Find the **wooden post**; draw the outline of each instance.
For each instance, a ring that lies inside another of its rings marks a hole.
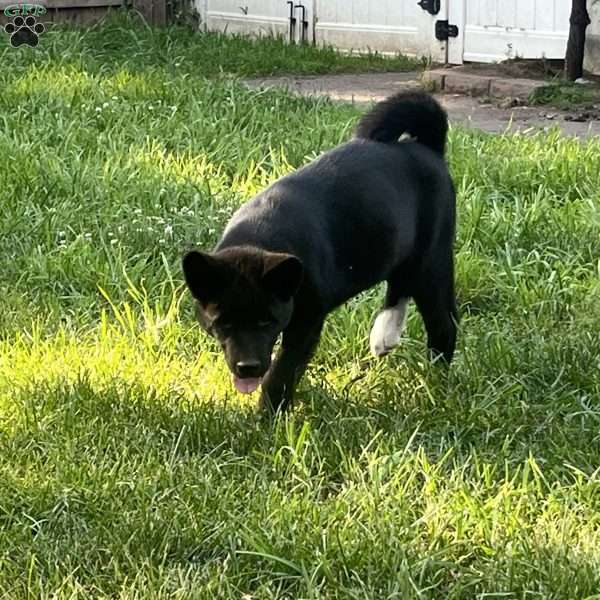
[[[165,26],[167,22],[167,11],[166,0],[133,0],[133,5],[135,9],[139,11],[150,24],[160,26]]]
[[[585,47],[586,28],[591,23],[586,6],[586,0],[572,0],[569,35],[565,60],[565,75],[568,80],[573,81],[583,76],[583,66]]]

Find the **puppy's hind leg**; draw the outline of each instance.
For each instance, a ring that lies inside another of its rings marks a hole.
[[[450,363],[453,357],[456,342],[458,317],[454,289],[452,256],[446,260],[446,268],[424,273],[423,278],[417,287],[414,297],[417,307],[423,318],[427,333],[429,350],[434,358],[441,357],[445,363]]]
[[[373,355],[379,357],[388,354],[393,348],[399,344],[406,320],[409,298],[405,291],[401,286],[390,280],[388,286],[383,310],[378,313],[370,333],[370,348]]]

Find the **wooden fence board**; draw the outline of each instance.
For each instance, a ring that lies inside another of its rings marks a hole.
[[[54,22],[68,22],[85,24],[96,21],[104,16],[108,10],[127,5],[132,6],[151,24],[164,27],[168,21],[167,0],[40,0],[38,4],[46,6],[48,13],[42,18]],[[19,0],[0,0],[0,25],[8,20],[2,13],[5,7],[21,3]],[[27,3],[36,4],[36,0],[27,0]]]
[[[124,0],[71,0],[73,1],[65,0],[45,0],[44,5],[49,9],[82,9],[96,7],[111,7],[124,5]]]
[[[160,26],[166,25],[167,21],[167,11],[166,0],[133,0],[133,5],[144,17],[149,23]]]

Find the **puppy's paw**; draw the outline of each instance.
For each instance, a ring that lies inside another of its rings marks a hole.
[[[370,334],[370,349],[372,354],[377,357],[383,356],[389,353],[393,348],[399,344],[400,338],[400,333],[394,322],[386,313],[388,311],[384,311],[377,316]]]
[[[392,308],[385,309],[378,314],[373,325],[370,335],[370,349],[372,354],[377,357],[383,356],[389,353],[393,348],[399,344],[406,316],[407,301],[402,300],[399,304]]]

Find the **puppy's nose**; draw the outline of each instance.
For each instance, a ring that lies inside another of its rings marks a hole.
[[[244,360],[236,363],[236,369],[239,377],[244,378],[248,378],[257,377],[261,375],[261,363],[257,360]]]

